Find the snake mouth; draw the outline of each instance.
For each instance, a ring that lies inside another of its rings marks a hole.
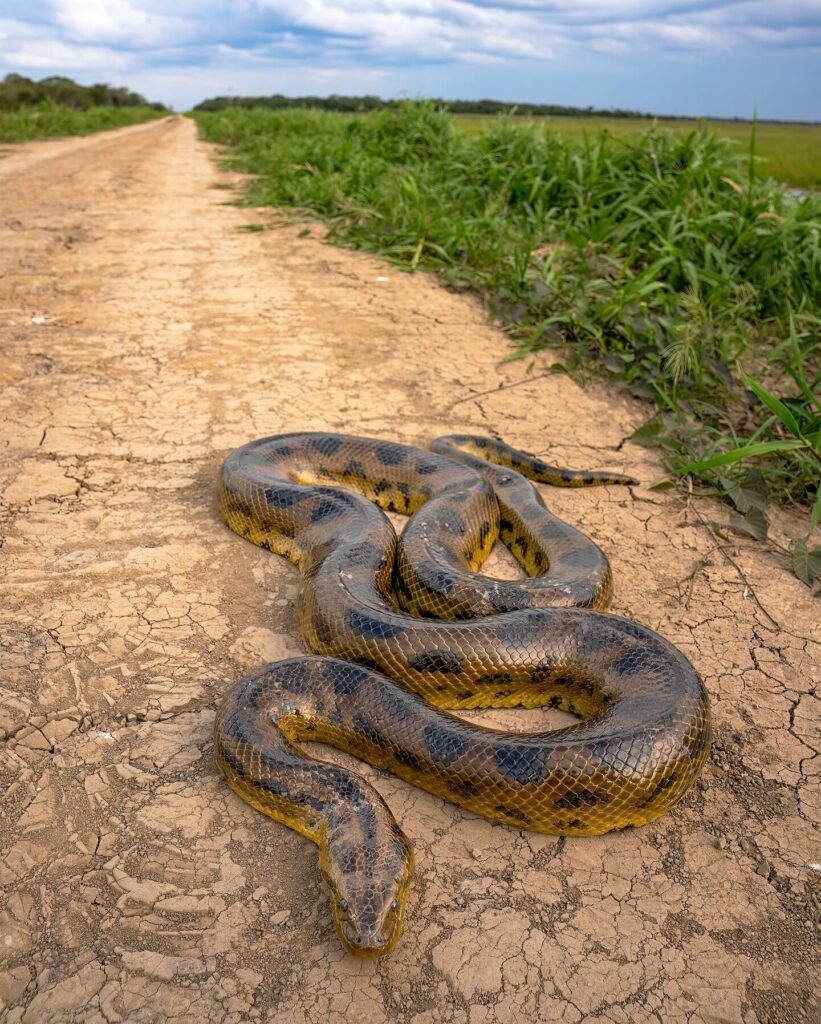
[[[381,932],[365,933],[359,931],[348,921],[340,921],[340,931],[343,943],[353,955],[364,957],[376,957],[381,956],[388,952],[392,946],[393,930],[390,926],[386,926]]]
[[[337,922],[337,929],[341,940],[348,952],[355,956],[371,958],[383,956],[392,950],[399,936],[399,923],[395,915],[391,914],[390,918],[384,922],[381,928],[367,929],[358,929],[349,918],[340,916]]]

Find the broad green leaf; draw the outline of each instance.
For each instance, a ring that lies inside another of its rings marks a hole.
[[[768,534],[769,524],[761,509],[753,508],[744,515],[737,512],[730,512],[729,519],[729,526],[738,532],[746,533],[758,540],[765,540]]]
[[[810,521],[810,530],[813,530],[821,520],[821,485],[819,485],[817,495],[811,512]]]
[[[634,396],[646,399],[651,399],[655,397],[655,392],[651,385],[642,382],[631,384],[630,391]]]
[[[615,374],[623,374],[626,368],[626,363],[619,355],[612,354],[605,357],[604,364],[608,371]]]
[[[821,548],[808,549],[806,539],[803,538],[794,542],[792,550],[793,558],[793,568],[796,576],[809,586],[812,586],[814,580],[821,575]]]
[[[740,513],[746,513],[753,509],[765,510],[768,497],[768,488],[762,473],[756,469],[750,469],[741,480],[730,480],[725,477],[720,477],[720,482]]]
[[[663,440],[660,436],[664,428],[662,423],[657,420],[652,420],[639,427],[628,439],[641,446],[654,447],[664,444]]]

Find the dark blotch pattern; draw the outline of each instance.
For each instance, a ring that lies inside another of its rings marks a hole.
[[[414,671],[421,672],[434,672],[446,674],[459,674],[462,670],[463,661],[456,652],[442,650],[426,652],[413,658],[409,664]]]
[[[532,822],[532,818],[520,809],[507,806],[503,804],[497,804],[495,808],[496,812],[502,817],[526,826]]]
[[[393,751],[394,757],[398,762],[414,771],[418,772],[423,770],[423,765],[414,754],[401,748],[398,748]]]
[[[388,623],[371,612],[364,611],[357,608],[351,608],[346,615],[347,626],[356,634],[363,637],[380,640],[388,639],[402,635],[405,627]]]
[[[303,501],[309,496],[306,491],[298,489],[294,486],[282,485],[277,487],[275,486],[267,487],[264,492],[266,501],[270,507],[283,509],[292,507]]]
[[[453,576],[435,562],[427,560],[419,563],[416,567],[416,578],[419,584],[429,592],[445,597],[453,592],[455,585],[455,580]]]
[[[496,760],[500,773],[511,780],[523,785],[537,783],[544,778],[547,753],[547,747],[526,746],[517,744],[500,744],[496,751]]]
[[[554,806],[558,809],[574,809],[585,806],[592,807],[599,803],[607,803],[610,797],[605,793],[600,793],[594,792],[588,789],[581,789],[577,791],[564,793],[566,794],[555,802]]]
[[[311,447],[321,454],[327,456],[332,456],[342,447],[343,439],[332,435],[326,435],[317,437],[310,439],[309,443]]]
[[[338,500],[331,498],[321,498],[315,507],[311,511],[310,519],[312,523],[316,523],[326,519],[338,518],[344,514],[346,510]]]
[[[400,465],[405,462],[408,456],[408,451],[400,446],[389,443],[378,443],[375,449],[376,458],[382,465],[389,466],[393,466]]]
[[[351,664],[348,671],[330,673],[330,684],[337,697],[348,698],[355,696],[363,685],[368,682],[370,677],[367,669],[358,665]]]
[[[363,714],[357,714],[353,720],[353,725],[354,729],[372,743],[378,746],[384,746],[385,741],[383,732],[368,718]]]
[[[435,764],[442,766],[450,766],[466,752],[464,742],[460,735],[453,730],[444,727],[438,723],[434,722],[427,725],[424,730],[424,736],[431,759]]]
[[[438,510],[437,521],[437,525],[444,531],[456,537],[461,537],[465,535],[466,529],[466,524],[464,518],[459,513],[452,509],[445,508]]]
[[[512,677],[509,673],[501,672],[491,673],[480,676],[477,680],[477,686],[508,686],[512,681]]]

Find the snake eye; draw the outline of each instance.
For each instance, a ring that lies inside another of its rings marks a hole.
[[[342,901],[341,899],[339,906],[342,911],[347,911],[349,905],[347,900],[343,899]]]
[[[390,909],[395,912],[398,908],[398,901],[395,899],[393,899],[390,905]]]

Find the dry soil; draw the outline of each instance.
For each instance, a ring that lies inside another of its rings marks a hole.
[[[0,676],[0,1020],[25,1024],[261,1021],[270,1024],[517,1024],[531,1021],[780,1024],[818,1020],[819,751],[818,604],[778,550],[710,531],[726,511],[646,488],[544,492],[552,507],[598,539],[611,556],[617,582],[615,609],[659,630],[690,657],[706,679],[715,714],[715,744],[703,778],[672,813],[643,829],[601,838],[559,839],[495,826],[365,767],[416,845],[418,869],[404,941],[386,961],[364,963],[342,953],[333,931],[311,844],[246,807],[218,777],[211,755],[211,726],[221,695],[246,669],[301,650],[294,608],[296,569],[224,529],[215,511],[215,477],[228,450],[258,435],[308,428],[369,434],[421,445],[453,428],[488,432],[564,464],[627,470],[648,484],[660,471],[651,454],[624,441],[648,411],[598,385],[584,390],[559,374],[494,391],[525,378],[523,363],[496,366],[507,345],[476,303],[366,256],[328,246],[319,229],[278,223],[273,215],[226,205],[225,176],[187,119],[170,119],[126,130],[7,149],[0,163],[0,316],[2,320],[2,670]],[[802,532],[801,519],[780,515],[774,533],[782,543]],[[532,726],[535,718],[513,713],[490,718]]]

